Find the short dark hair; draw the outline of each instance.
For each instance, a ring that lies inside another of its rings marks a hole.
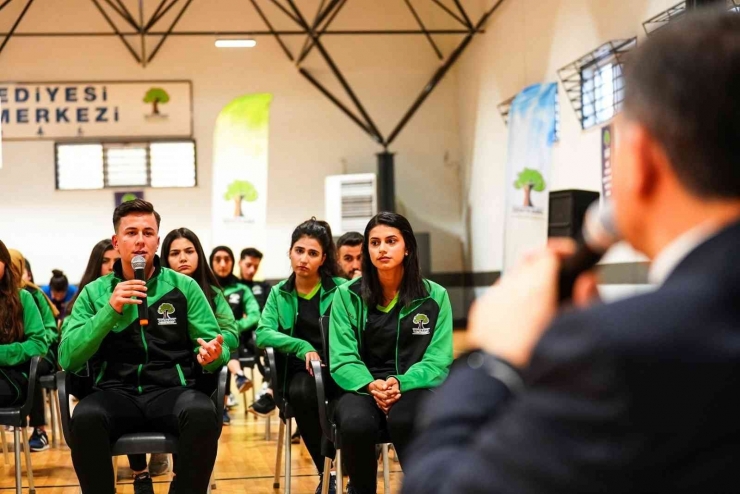
[[[368,222],[365,231],[362,252],[362,268],[361,289],[362,298],[369,307],[373,307],[384,304],[383,291],[376,268],[373,264],[369,251],[369,240],[372,229],[379,225],[384,225],[398,229],[402,235],[408,255],[405,256],[403,262],[404,272],[398,294],[398,303],[407,308],[415,300],[426,296],[427,292],[422,278],[417,244],[413,230],[408,220],[402,215],[390,212],[380,212]]]
[[[692,193],[705,198],[737,198],[740,194],[740,174],[737,169],[740,150],[740,15],[720,12],[711,9],[686,15],[684,19],[662,28],[632,53],[625,65],[625,113],[627,118],[641,123],[663,147],[680,182]]]
[[[155,217],[158,230],[161,222],[161,217],[154,209],[153,205],[150,203],[141,199],[136,199],[134,200],[124,202],[114,209],[113,220],[114,230],[117,232],[121,219],[129,215],[138,213],[147,214],[153,214]]]
[[[252,247],[249,247],[242,250],[240,256],[240,260],[242,260],[246,258],[247,257],[253,257],[261,260],[263,257],[263,253],[258,250],[257,249]]]
[[[337,251],[343,246],[357,246],[362,244],[364,240],[363,235],[358,232],[347,232],[338,239],[336,243],[336,247]]]

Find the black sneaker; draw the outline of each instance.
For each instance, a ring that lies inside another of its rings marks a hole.
[[[245,376],[241,375],[236,375],[235,380],[236,386],[239,393],[243,393],[247,391],[253,387],[252,381]]]
[[[48,450],[50,447],[48,437],[45,431],[35,428],[31,436],[28,441],[30,451],[37,452]]]
[[[297,428],[293,434],[292,433],[291,439],[291,443],[294,444],[300,444],[301,438],[300,432]]]
[[[152,477],[164,475],[169,471],[169,467],[168,454],[152,454],[148,464],[149,472]]]
[[[177,476],[173,477],[169,487],[168,494],[176,494],[177,492]]]
[[[133,488],[134,486],[134,494],[154,494],[153,485],[150,474],[147,472],[145,472],[134,476]]]
[[[329,483],[328,494],[337,494],[336,485],[336,476],[333,474],[331,474]],[[323,475],[320,475],[320,481],[318,486],[314,494],[321,494],[323,485]]]
[[[347,487],[347,494],[357,494],[357,492],[351,484],[348,484]]]
[[[226,409],[224,407],[223,416],[223,425],[226,426],[230,425],[230,418]]]
[[[259,416],[266,416],[270,414],[275,410],[276,406],[274,399],[272,395],[268,393],[264,393],[261,397],[250,406],[248,410],[249,412]]]

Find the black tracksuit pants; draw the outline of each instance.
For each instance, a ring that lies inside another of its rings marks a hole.
[[[323,434],[319,417],[317,392],[314,378],[305,370],[305,363],[291,357],[289,362],[286,386],[288,401],[293,411],[300,434],[306,446],[319,473],[322,474],[324,469],[324,456],[334,457],[334,448]],[[335,395],[335,386],[328,372],[324,372],[327,394],[331,396]]]
[[[111,459],[111,443],[124,434],[148,431],[166,432],[178,435],[178,460],[175,466],[175,473],[177,477],[177,494],[202,494],[206,493],[216,457],[220,432],[214,404],[205,393],[192,389],[179,387],[162,389],[139,395],[120,390],[106,390],[94,392],[82,399],[75,409],[71,420],[72,450],[72,460],[84,494],[114,494],[114,475]]]
[[[375,448],[382,430],[387,428],[390,439],[398,455],[402,468],[407,455],[407,447],[410,443],[419,405],[432,393],[430,389],[417,389],[401,393],[401,398],[391,408],[387,417],[377,406],[372,396],[353,393],[346,393],[339,398],[335,414],[340,435],[343,463],[346,467],[351,483],[357,494],[375,494],[377,486],[377,459]]]

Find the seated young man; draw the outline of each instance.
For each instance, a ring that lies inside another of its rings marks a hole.
[[[159,245],[159,215],[147,201],[135,200],[120,205],[113,214],[114,231],[112,244],[122,257],[115,263],[113,272],[88,284],[76,300],[72,312],[64,323],[59,351],[59,362],[66,371],[84,374],[85,369],[94,380],[93,391],[81,400],[74,411],[71,423],[73,464],[84,494],[114,494],[114,475],[111,459],[111,444],[124,434],[146,431],[158,431],[176,434],[179,438],[175,477],[168,492],[179,494],[202,494],[206,492],[216,456],[219,430],[215,407],[209,396],[194,388],[196,374],[215,372],[228,361],[230,350],[223,342],[216,319],[205,296],[194,279],[160,266],[156,252]],[[131,261],[138,255],[145,257],[145,282],[135,279]],[[134,486],[137,493],[153,492],[148,474],[137,478]],[[140,323],[138,307],[144,297],[147,305],[148,326]]]

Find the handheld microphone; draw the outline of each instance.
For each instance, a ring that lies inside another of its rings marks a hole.
[[[145,268],[146,266],[146,260],[142,255],[137,255],[132,259],[131,264],[134,271],[135,280],[141,280],[146,282]],[[140,299],[142,303],[138,305],[139,322],[142,327],[148,325],[148,313],[146,296]]]
[[[585,215],[582,234],[583,240],[579,244],[575,253],[570,257],[564,259],[561,264],[558,283],[558,296],[561,303],[571,299],[574,284],[579,275],[595,266],[610,247],[619,241],[621,237],[617,230],[613,214],[613,208],[611,202],[605,202],[600,210],[598,200],[589,206]]]

